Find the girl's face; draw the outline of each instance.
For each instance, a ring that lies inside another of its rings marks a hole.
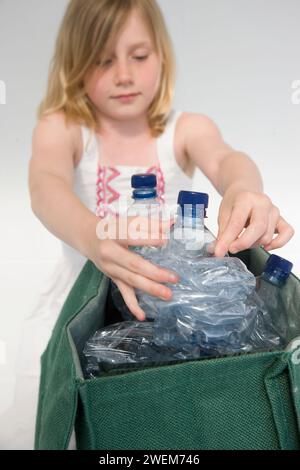
[[[105,116],[111,119],[120,120],[134,119],[146,113],[154,98],[159,88],[161,73],[161,65],[160,60],[154,49],[150,35],[143,21],[138,12],[133,11],[119,37],[114,51],[107,51],[107,56],[103,63],[96,64],[90,75],[85,81],[85,90],[100,116]],[[129,95],[133,93],[137,96],[121,99],[117,97],[121,95]]]

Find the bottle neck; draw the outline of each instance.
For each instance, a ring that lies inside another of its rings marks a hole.
[[[134,197],[133,201],[133,205],[137,205],[142,204],[140,205],[151,204],[158,204],[158,199],[156,198],[141,198],[135,199]]]
[[[199,216],[199,212],[196,217],[194,212],[185,210],[183,215],[180,206],[177,212],[177,216],[172,232],[173,232],[171,238],[184,247],[185,251],[187,257],[194,256],[195,253],[199,252],[202,248],[204,244],[204,213]]]
[[[177,213],[177,216],[175,224],[176,229],[177,228],[188,228],[194,230],[204,230],[204,211],[197,212],[197,213],[192,210],[194,209],[188,209],[190,210],[185,209],[184,213],[179,206]]]
[[[132,193],[132,197],[134,200],[138,200],[143,199],[141,200],[150,199],[156,199],[157,197],[157,192],[155,188],[151,188],[143,187],[142,188],[134,189]]]

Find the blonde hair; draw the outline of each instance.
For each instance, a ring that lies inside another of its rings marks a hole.
[[[91,69],[97,60],[102,60],[106,49],[114,43],[122,26],[123,26],[133,9],[138,9],[151,35],[156,52],[160,58],[162,66],[161,79],[160,85],[156,95],[148,110],[148,120],[152,135],[157,138],[164,130],[172,105],[176,72],[175,57],[171,40],[161,11],[156,0],[71,0],[68,6],[60,27],[55,48],[55,52],[50,65],[47,90],[45,96],[38,109],[38,119],[53,112],[63,111],[67,122],[73,122],[83,124],[95,130],[98,125],[92,103],[86,93],[84,87],[84,77]]]

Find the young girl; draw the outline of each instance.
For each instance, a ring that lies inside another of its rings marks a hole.
[[[21,436],[15,445],[24,448],[32,448],[39,377],[39,361],[64,302],[84,264],[88,258],[117,284],[129,309],[140,320],[144,320],[144,312],[139,308],[134,292],[135,287],[167,300],[171,297],[171,291],[163,284],[178,281],[177,274],[159,268],[127,249],[129,245],[160,243],[165,226],[160,226],[159,237],[136,240],[129,238],[99,240],[95,233],[98,221],[109,214],[118,215],[118,209],[130,194],[130,178],[135,173],[153,173],[157,174],[159,197],[168,204],[175,204],[179,190],[191,190],[194,169],[199,168],[223,197],[218,218],[219,227],[215,255],[222,256],[229,250],[232,254],[249,247],[262,245],[269,250],[281,247],[293,236],[293,229],[280,215],[279,211],[263,192],[263,184],[258,170],[250,158],[225,143],[218,129],[211,119],[203,115],[172,110],[175,67],[171,43],[162,14],[155,0],[71,0],[68,7],[59,32],[46,95],[39,109],[39,120],[33,132],[33,150],[30,165],[30,191],[33,211],[50,232],[62,240],[62,256],[33,315],[25,323],[21,376],[17,381],[20,390],[21,404],[14,404],[19,421],[18,430]]]

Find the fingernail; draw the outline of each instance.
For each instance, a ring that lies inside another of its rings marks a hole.
[[[179,279],[178,276],[172,274],[169,276],[169,280],[172,282],[178,282]]]
[[[164,294],[166,295],[162,295],[161,298],[160,296],[161,300],[167,301],[171,299],[170,298],[169,294]]]

